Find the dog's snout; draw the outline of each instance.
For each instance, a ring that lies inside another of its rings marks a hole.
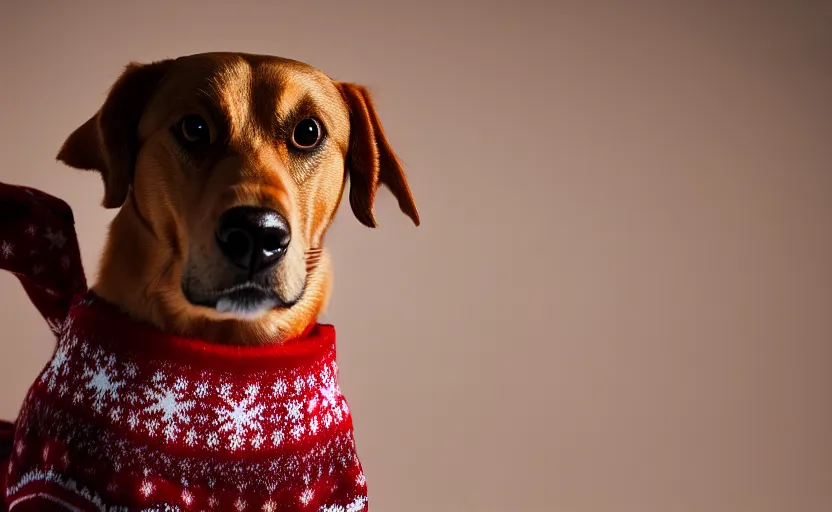
[[[270,267],[278,263],[286,251],[290,241],[290,230],[286,219],[275,210],[245,206],[230,208],[221,216],[216,234],[218,244],[224,255],[235,265],[252,274]]]

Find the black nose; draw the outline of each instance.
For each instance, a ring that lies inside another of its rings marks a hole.
[[[290,241],[290,229],[284,217],[274,210],[244,206],[231,208],[221,215],[216,236],[220,248],[227,258],[235,265],[252,273],[262,270],[274,265],[282,258]]]

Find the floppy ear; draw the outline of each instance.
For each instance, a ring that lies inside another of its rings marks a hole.
[[[101,109],[91,118],[72,133],[64,143],[57,156],[58,160],[73,168],[97,171],[101,173],[105,188],[103,203],[104,208],[118,208],[125,202],[132,181],[135,161],[138,150],[137,130],[144,108],[173,60],[166,60],[147,64],[130,63],[112,87]]]
[[[415,225],[420,225],[419,215],[401,163],[389,144],[369,94],[365,87],[350,83],[336,83],[350,111],[350,140],[347,158],[347,165],[350,182],[350,201],[353,212],[360,222],[369,227],[377,227],[373,209],[375,194],[380,185],[384,184],[395,196],[402,212],[411,218]]]

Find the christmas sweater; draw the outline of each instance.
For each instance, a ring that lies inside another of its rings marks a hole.
[[[53,355],[30,389],[15,423],[0,423],[0,488],[4,488],[6,511],[265,511],[361,512],[367,510],[366,483],[356,451],[350,411],[338,385],[334,327],[317,323],[299,340],[261,348],[220,345],[169,335],[133,319],[87,290],[70,208],[65,202],[34,189],[0,184],[0,268],[14,273],[58,340]],[[6,353],[14,353],[14,336],[4,339]]]

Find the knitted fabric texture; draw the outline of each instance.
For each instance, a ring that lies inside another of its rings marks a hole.
[[[0,485],[5,488],[5,505],[10,512],[58,510],[91,511],[287,511],[358,512],[367,510],[366,484],[355,446],[350,411],[338,385],[334,328],[315,324],[303,338],[286,344],[258,348],[218,345],[165,334],[146,324],[135,321],[87,291],[70,209],[64,202],[36,190],[0,184],[0,268],[14,272],[58,339],[53,356],[31,387],[15,424],[0,422]]]

